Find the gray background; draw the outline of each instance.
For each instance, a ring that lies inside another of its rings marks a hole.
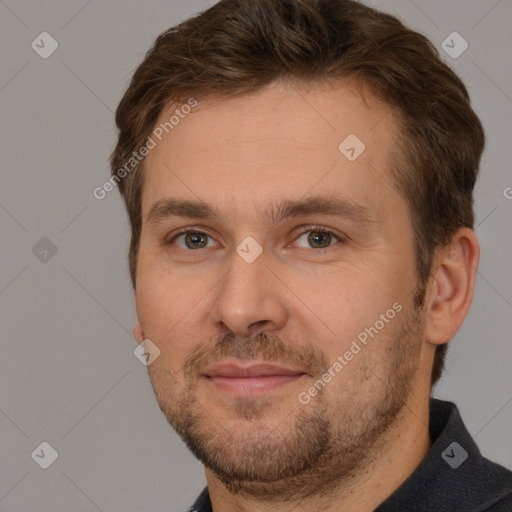
[[[123,207],[116,189],[100,202],[92,197],[92,189],[103,184],[109,175],[107,160],[115,141],[113,113],[132,73],[159,32],[208,7],[205,0],[143,1],[46,1],[0,0],[1,75],[0,80],[1,137],[0,226],[1,246],[0,283],[0,323],[2,330],[2,355],[0,359],[0,509],[4,511],[181,511],[191,504],[205,482],[203,471],[168,425],[154,399],[145,368],[132,354],[136,344],[130,335],[135,316],[126,260],[129,231]],[[512,376],[511,367],[512,297],[512,216],[512,176],[510,170],[512,103],[510,50],[512,1],[423,1],[393,0],[368,2],[399,16],[412,27],[426,34],[468,85],[476,110],[485,125],[488,141],[476,193],[477,233],[483,250],[474,302],[466,322],[450,345],[446,372],[434,395],[455,401],[484,455],[512,467]],[[458,31],[470,46],[457,60],[449,57],[440,45],[452,31]],[[48,59],[42,59],[30,46],[42,31],[48,31],[60,46]],[[47,469],[39,468],[30,455],[45,440],[58,451],[58,459]],[[46,247],[42,237],[50,238],[58,253],[43,252]]]

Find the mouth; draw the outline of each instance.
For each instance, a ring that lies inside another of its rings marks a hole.
[[[302,369],[297,369],[287,368],[271,364],[253,364],[245,365],[241,363],[221,363],[208,368],[204,371],[202,376],[206,378],[207,382],[213,386],[218,390],[241,396],[253,396],[265,394],[275,389],[281,388],[304,377],[307,373]]]

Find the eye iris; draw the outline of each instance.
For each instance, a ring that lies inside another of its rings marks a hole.
[[[331,241],[331,235],[326,232],[316,231],[312,231],[308,237],[308,241],[312,246],[317,247],[323,248],[329,246]]]
[[[199,233],[187,233],[185,237],[185,243],[188,248],[193,249],[201,248],[206,247],[207,243],[207,236],[203,234]]]

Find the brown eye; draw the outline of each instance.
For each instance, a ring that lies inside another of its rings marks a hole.
[[[303,232],[296,240],[297,245],[303,248],[316,249],[326,249],[333,245],[337,242],[342,241],[340,237],[327,230],[321,229],[310,229]]]
[[[311,246],[315,248],[325,248],[329,246],[332,239],[332,237],[330,233],[322,231],[311,231],[308,236],[308,242]]]
[[[203,249],[203,248],[215,246],[215,242],[211,238],[210,236],[203,232],[195,231],[186,231],[174,237],[168,244],[175,244],[180,248],[186,250],[190,250]]]
[[[187,233],[184,238],[185,244],[189,249],[203,248],[207,246],[207,235],[200,233]]]

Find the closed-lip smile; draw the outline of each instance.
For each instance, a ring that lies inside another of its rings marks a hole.
[[[212,365],[203,371],[203,375],[216,389],[228,392],[240,396],[260,395],[287,384],[300,378],[307,373],[302,369],[287,368],[275,364],[250,362],[245,364],[240,362],[234,363],[225,362]]]

